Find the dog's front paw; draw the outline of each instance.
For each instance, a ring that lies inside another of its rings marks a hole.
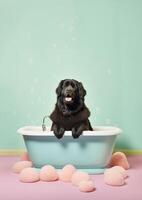
[[[82,133],[83,132],[78,130],[80,129],[76,130],[74,127],[72,130],[72,137],[75,139],[79,138],[79,137]]]
[[[80,135],[79,135],[75,133],[76,134],[72,134],[72,137],[75,139],[79,138]]]
[[[65,130],[64,128],[60,128],[56,133],[54,131],[55,136],[59,139],[61,139],[63,137]]]
[[[59,134],[59,138],[62,138],[64,134],[65,130],[64,128],[60,128],[59,131],[58,136]]]
[[[53,122],[51,129],[54,133],[55,136],[59,139],[61,139],[63,137],[65,130],[64,128],[56,126],[58,125],[54,123]]]

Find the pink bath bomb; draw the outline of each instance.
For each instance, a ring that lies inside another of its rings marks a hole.
[[[117,170],[111,169],[107,169],[109,170],[105,170],[104,175],[104,180],[106,184],[113,186],[121,186],[125,184],[125,180],[122,174]]]
[[[120,166],[127,170],[127,168],[128,170],[130,166],[128,162],[127,158],[125,154],[121,152],[117,152],[113,154],[109,165],[110,167],[115,166]]]
[[[28,152],[24,152],[21,157],[21,160],[24,161],[30,161],[29,155]]]
[[[123,167],[119,166],[114,166],[114,167],[107,169],[110,170],[115,170],[122,174],[123,178],[127,178],[128,177],[128,173],[127,172]]]
[[[30,161],[20,161],[18,162],[17,162],[13,165],[12,170],[12,171],[16,173],[20,173],[24,168],[32,167],[32,162]]]
[[[78,187],[79,185],[79,190],[82,192],[91,192],[95,190],[95,187],[93,181],[83,181],[79,182],[79,183]]]
[[[37,169],[33,168],[30,167],[28,168],[23,169],[20,173],[19,178],[21,182],[30,183],[36,182],[40,180],[39,175],[39,173],[35,170]]]
[[[86,181],[90,180],[90,176],[86,173],[81,171],[77,171],[72,175],[71,180],[72,184],[78,186],[78,184],[82,181]]]
[[[73,174],[76,170],[76,169],[73,165],[69,164],[67,165],[63,168],[63,169],[58,172],[59,178],[60,180],[66,182],[70,182],[71,180],[71,178]]]
[[[58,180],[58,174],[56,170],[53,166],[49,165],[45,165],[47,166],[42,167],[40,173],[40,180],[45,181],[54,181]]]

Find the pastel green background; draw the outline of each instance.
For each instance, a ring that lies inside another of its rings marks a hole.
[[[41,125],[43,115],[49,115],[53,109],[56,100],[55,89],[61,79],[72,78],[82,81],[87,91],[86,102],[92,113],[90,118],[92,125],[113,125],[122,128],[123,132],[117,141],[116,147],[128,149],[142,149],[142,80],[142,0],[46,0],[0,0],[0,149],[20,149],[24,147],[23,138],[16,133],[18,128],[27,125]],[[47,119],[47,124],[51,126],[51,121]]]

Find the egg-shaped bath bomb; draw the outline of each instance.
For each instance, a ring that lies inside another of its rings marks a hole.
[[[110,167],[115,166],[120,166],[127,170],[127,168],[128,170],[130,166],[128,162],[127,158],[125,154],[121,152],[115,152],[112,156],[109,166],[112,166]]]
[[[79,186],[78,184],[79,187],[79,190],[83,192],[91,192],[95,190],[95,187],[93,181],[89,180],[91,181],[83,181],[79,182]]]
[[[114,167],[107,169],[110,170],[115,170],[122,174],[123,178],[127,178],[128,177],[128,173],[127,172],[123,167],[119,166],[114,166]]]
[[[90,176],[85,172],[79,171],[77,171],[72,175],[71,180],[72,184],[78,186],[78,184],[82,181],[86,181],[90,180]]]
[[[56,170],[53,166],[49,165],[45,165],[47,166],[42,167],[40,173],[40,180],[45,181],[54,181],[58,180],[58,174]]]
[[[112,169],[107,169],[109,170],[105,170],[104,175],[104,180],[106,184],[113,186],[121,186],[125,184],[125,180],[123,176],[119,171]]]
[[[23,169],[20,173],[19,178],[21,182],[30,183],[36,182],[40,180],[39,174],[35,168],[32,168],[31,167]]]
[[[76,169],[73,165],[69,164],[65,166],[64,165],[63,169],[58,172],[59,178],[61,181],[70,182],[71,180],[71,178],[73,174],[76,170]]]
[[[13,165],[12,170],[12,171],[16,173],[20,173],[24,168],[32,167],[32,162],[30,161],[20,161],[18,162],[17,162]]]
[[[24,161],[30,161],[29,155],[28,152],[24,152],[21,157],[21,160]]]

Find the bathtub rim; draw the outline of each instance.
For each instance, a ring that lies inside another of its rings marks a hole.
[[[96,130],[90,131],[91,130],[83,131],[82,137],[83,136],[104,136],[117,135],[121,133],[123,131],[119,128],[114,126],[95,126],[92,128]],[[33,136],[48,136],[52,137],[54,136],[53,131],[50,131],[50,127],[46,127],[47,129],[47,130],[43,132],[41,126],[26,126],[19,128],[17,131],[18,133],[22,135]],[[72,132],[70,131],[65,131],[64,137],[65,136],[71,136],[72,138]]]

